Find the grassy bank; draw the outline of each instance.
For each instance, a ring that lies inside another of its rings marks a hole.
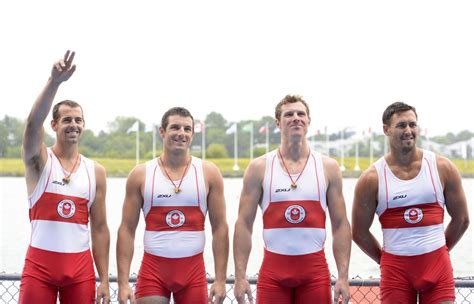
[[[96,160],[106,168],[109,176],[118,177],[125,177],[135,165],[135,160],[131,159],[121,159],[99,158],[94,160]],[[250,159],[239,159],[238,162],[239,170],[233,171],[234,159],[208,159],[218,166],[225,177],[237,177],[242,176],[245,169],[248,165]],[[21,159],[10,159],[0,158],[0,176],[24,176],[24,166]],[[359,158],[359,166],[361,171],[354,171],[355,163],[355,158],[348,157],[344,161],[344,165],[346,169],[342,174],[346,177],[358,177],[362,171],[366,169],[369,165],[369,158]],[[469,161],[455,159],[453,161],[464,177],[474,177],[474,160],[467,160]],[[338,158],[337,162],[341,162]],[[141,161],[145,162],[146,160]]]

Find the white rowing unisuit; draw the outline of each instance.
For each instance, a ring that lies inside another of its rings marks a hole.
[[[374,163],[378,176],[378,203],[376,211],[382,226],[383,234],[383,250],[394,255],[409,256],[418,255],[434,251],[446,244],[443,224],[445,200],[437,168],[435,153],[424,150],[421,167],[417,176],[409,180],[401,180],[394,175],[383,157]]]

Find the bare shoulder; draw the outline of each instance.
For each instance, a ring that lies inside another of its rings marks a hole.
[[[145,179],[146,173],[146,168],[145,164],[141,164],[134,167],[129,174],[127,178],[127,187],[132,186],[141,186]]]
[[[207,175],[221,175],[221,173],[217,165],[212,162],[206,160],[202,160],[202,164],[204,173],[207,178]]]
[[[442,183],[445,184],[450,182],[459,181],[461,180],[460,172],[459,171],[456,167],[452,161],[445,157],[444,156],[436,155],[436,160],[438,172]]]
[[[325,155],[323,155],[321,156],[323,164],[325,170],[335,170],[339,171],[339,166],[338,162],[334,159]]]
[[[106,171],[105,167],[96,161],[94,161],[94,167],[96,175],[97,176],[104,177],[105,179],[106,175]]]
[[[251,161],[245,171],[244,176],[244,180],[250,180],[253,182],[258,181],[262,181],[264,177],[266,164],[266,155],[263,155]]]
[[[356,191],[364,191],[369,192],[378,191],[378,177],[377,172],[374,166],[370,166],[369,168],[364,171],[363,171],[358,180],[356,186]]]
[[[443,156],[439,155],[436,155],[436,161],[439,173],[440,173],[444,174],[454,170],[454,171],[458,171],[453,162],[447,158]]]
[[[338,162],[334,159],[323,155],[322,157],[322,161],[324,170],[324,174],[329,185],[333,184],[336,185],[341,184],[342,187],[342,174],[340,170]]]

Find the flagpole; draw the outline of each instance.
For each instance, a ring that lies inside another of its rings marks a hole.
[[[139,161],[139,124],[137,125],[136,136],[136,165],[138,165]],[[137,122],[138,124],[138,121]]]
[[[238,132],[238,127],[236,122],[235,125],[234,142],[234,164],[233,169],[234,171],[238,171],[239,169],[238,162],[237,164],[238,152],[237,144],[238,140],[238,136],[237,134]]]
[[[265,134],[266,138],[266,153],[270,152],[269,151],[269,133],[268,122],[266,122],[265,124],[266,136]]]
[[[253,149],[254,139],[253,139],[254,137],[253,122],[251,122],[250,139],[250,160],[253,160],[253,153],[254,147]]]
[[[371,128],[369,128],[369,159],[369,167],[373,162],[373,134]]]
[[[156,156],[156,128],[154,124],[152,124],[152,151],[153,155],[152,153],[152,158],[155,158]]]
[[[355,163],[354,170],[356,171],[360,171],[359,160],[359,141],[357,138],[356,143],[356,149],[355,154],[356,152],[355,159]]]
[[[202,159],[205,160],[206,158],[206,148],[205,135],[205,131],[206,133],[204,122],[201,122],[201,129],[202,141],[201,145],[202,151]]]
[[[340,149],[341,157],[341,162],[340,169],[341,171],[345,171],[344,160],[344,127],[341,131],[341,145]]]
[[[329,158],[330,155],[329,140],[328,129],[326,125],[324,128],[325,129],[326,145],[326,153]]]

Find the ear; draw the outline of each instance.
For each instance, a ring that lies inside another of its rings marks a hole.
[[[275,126],[280,129],[280,121],[277,119],[275,119]]]
[[[166,130],[162,127],[159,128],[160,137],[163,139],[164,137],[165,131]]]
[[[389,129],[390,129],[388,125],[384,124],[383,127],[383,131],[386,136],[389,136],[390,134]]]
[[[57,124],[55,120],[51,120],[51,123],[50,123],[52,130],[56,132],[57,130]]]

